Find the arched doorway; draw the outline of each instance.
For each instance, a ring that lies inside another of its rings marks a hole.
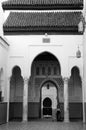
[[[43,116],[52,116],[52,100],[48,97],[46,97],[43,101]]]
[[[72,120],[75,121],[81,121],[83,118],[83,112],[82,97],[82,84],[80,74],[79,68],[76,66],[74,66],[71,70],[71,75],[69,81],[69,117],[71,122]]]
[[[52,84],[53,87],[50,87],[50,91],[53,91],[54,88],[56,92],[57,91],[56,88],[55,84],[51,83],[52,80],[56,82],[58,85],[60,89],[60,86],[62,91],[63,87],[63,83],[61,75],[61,67],[59,62],[57,58],[52,53],[48,52],[44,52],[42,53],[35,57],[35,58],[32,63],[31,70],[31,75],[29,85],[30,87],[28,89],[28,117],[29,119],[36,118],[34,119],[39,118],[41,118],[42,117],[41,112],[41,99],[42,97],[40,92],[40,88],[44,88],[42,83],[46,80],[49,79],[50,79],[49,85],[50,84]],[[52,101],[52,105],[53,107],[53,103]],[[52,114],[53,116],[53,112],[52,110]],[[48,97],[51,99],[53,98]],[[54,97],[54,95],[51,96]],[[61,101],[63,101],[62,98]],[[60,94],[60,91],[59,92]],[[62,108],[63,110],[63,107]]]
[[[56,119],[56,117],[57,107],[59,103],[58,88],[56,87],[58,87],[53,81],[49,80],[45,81],[42,85],[41,90],[41,118],[50,117],[54,119]]]
[[[22,120],[23,105],[23,79],[21,75],[21,70],[19,66],[15,66],[12,71],[12,74],[10,82],[10,98],[9,113],[9,119],[10,121],[15,120]]]

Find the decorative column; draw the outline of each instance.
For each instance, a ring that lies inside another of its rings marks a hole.
[[[64,122],[69,122],[69,111],[68,98],[68,78],[64,78]]]
[[[83,123],[85,123],[86,121],[86,0],[84,0],[83,3],[83,18],[85,18],[80,20],[82,21],[80,21],[82,24],[82,26],[80,30],[79,30],[82,34],[83,32],[83,43],[82,41],[83,47],[83,56],[82,54],[83,58],[83,70],[82,83],[82,91],[83,105]]]
[[[83,32],[83,79],[82,86],[83,100],[83,123],[85,123],[86,121],[86,0],[84,0],[83,3],[83,11],[84,23],[82,20],[83,26],[83,27],[81,31]]]
[[[23,95],[23,121],[27,121],[28,117],[28,78],[26,78],[28,77],[24,78],[24,89],[23,92],[24,90]]]
[[[10,97],[10,78],[8,78],[7,81],[7,122],[9,122],[9,109]]]
[[[85,23],[84,27],[83,38],[83,81],[82,79],[83,83],[82,81],[82,86],[83,100],[83,123],[85,123],[86,121],[86,23]],[[85,20],[86,21],[86,17]]]

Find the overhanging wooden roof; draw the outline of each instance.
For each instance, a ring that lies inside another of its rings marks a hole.
[[[14,10],[18,9],[19,11],[19,9],[26,10],[31,10],[29,9],[34,10],[35,9],[39,10],[46,9],[82,9],[83,7],[83,0],[9,0],[2,3],[2,5],[4,10],[9,10],[13,9]]]
[[[35,13],[18,12],[11,12],[3,26],[4,32],[5,34],[9,33],[10,34],[17,33],[21,34],[28,33],[33,33],[37,32],[42,33],[48,32],[49,33],[72,33],[77,32],[78,34],[78,25],[81,19],[82,15],[82,13],[80,12],[49,12],[51,13],[44,12],[38,13],[40,12]]]

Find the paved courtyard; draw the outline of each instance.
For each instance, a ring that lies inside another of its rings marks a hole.
[[[84,124],[80,122],[75,123],[75,122],[68,123],[60,122],[51,122],[53,121],[48,122],[36,121],[30,121],[26,123],[24,122],[11,122],[6,124],[0,125],[0,130],[86,130],[86,124]]]

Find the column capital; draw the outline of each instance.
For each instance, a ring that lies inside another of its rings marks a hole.
[[[24,84],[27,84],[29,80],[27,77],[24,77]]]
[[[69,78],[68,77],[64,77],[63,80],[64,82],[68,82]]]

